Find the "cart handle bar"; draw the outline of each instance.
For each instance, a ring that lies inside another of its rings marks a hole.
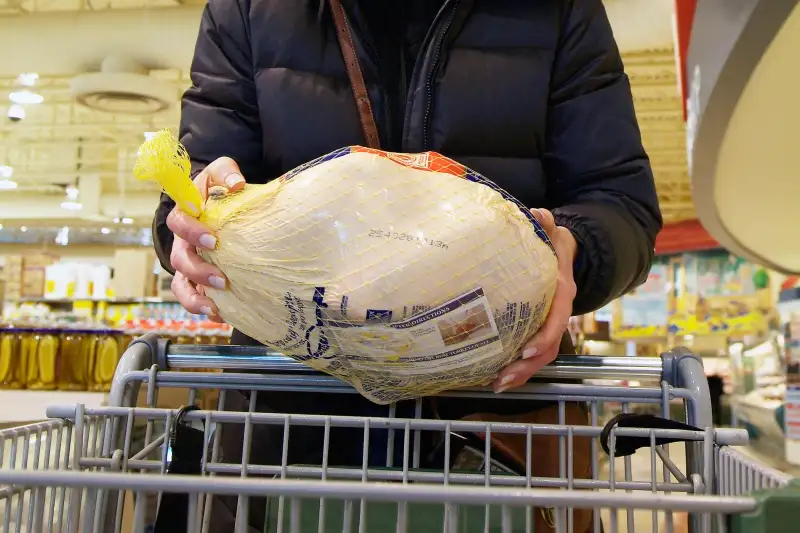
[[[182,344],[169,344],[166,351],[166,368],[171,369],[216,369],[309,374],[318,372],[302,363],[262,346],[227,346]],[[552,363],[537,373],[537,378],[568,379],[648,380],[653,381],[661,381],[664,371],[664,364],[661,358],[617,357],[601,357],[561,355]]]

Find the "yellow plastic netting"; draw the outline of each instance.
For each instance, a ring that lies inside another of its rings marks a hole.
[[[351,146],[315,160],[265,185],[247,185],[243,192],[210,196],[198,217],[218,235],[217,250],[201,252],[204,259],[218,266],[230,281],[229,291],[206,289],[225,321],[249,336],[285,354],[352,384],[367,398],[381,404],[428,395],[455,388],[485,384],[517,356],[524,342],[538,330],[547,314],[556,284],[557,260],[545,235],[521,206],[483,177],[438,154],[395,154]],[[136,175],[157,179],[179,205],[196,205],[188,186],[188,160],[172,136],[163,132],[143,148]]]

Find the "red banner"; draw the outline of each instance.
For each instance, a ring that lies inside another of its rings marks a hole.
[[[671,255],[686,252],[706,250],[720,248],[719,244],[703,227],[697,219],[670,224],[667,224],[659,234],[656,240],[655,250],[657,255]]]
[[[686,119],[686,106],[687,90],[686,61],[688,53],[693,21],[697,3],[697,0],[675,0],[675,35],[676,57],[679,81],[684,110],[684,119]]]

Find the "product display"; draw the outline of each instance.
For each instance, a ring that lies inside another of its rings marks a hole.
[[[148,333],[154,333],[180,344],[200,344],[207,345],[228,344],[231,327],[210,322],[157,320],[136,320],[121,324],[121,329],[110,329],[103,325],[81,324],[70,326],[48,326],[26,324],[18,327],[13,325],[0,328],[0,389],[60,390],[65,391],[108,391],[120,357],[133,339]]]
[[[218,266],[230,281],[229,291],[207,290],[225,320],[235,328],[273,348],[353,384],[363,395],[380,404],[431,394],[452,388],[489,383],[498,371],[518,356],[519,349],[539,328],[547,314],[556,284],[557,260],[545,232],[527,209],[480,175],[438,154],[394,154],[358,147],[344,148],[307,164],[265,185],[248,185],[241,193],[226,195],[226,190],[213,190],[204,207],[188,175],[188,157],[169,133],[163,132],[143,145],[136,177],[158,180],[183,209],[214,229],[219,241],[215,251],[202,252],[205,259]]]
[[[58,261],[58,257],[50,254],[42,253],[10,256],[5,258],[3,273],[5,284],[4,299],[18,299],[24,297],[40,298],[44,296],[46,285],[46,269]]]

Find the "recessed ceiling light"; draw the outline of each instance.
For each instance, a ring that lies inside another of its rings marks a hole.
[[[17,91],[9,93],[9,100],[16,104],[23,105],[32,105],[41,104],[44,100],[43,96],[27,89]]]
[[[8,119],[14,122],[18,122],[25,119],[26,115],[25,109],[22,105],[18,104],[12,104],[8,109],[7,115]]]
[[[64,226],[59,230],[55,239],[55,243],[62,246],[67,246],[69,242],[69,237],[70,227]]]
[[[27,231],[27,227],[25,226],[21,226],[20,229],[21,232],[25,232]]]
[[[67,210],[75,211],[83,209],[82,208],[82,204],[78,202],[72,201],[65,201],[61,203],[61,208]]]
[[[76,202],[78,198],[79,194],[79,189],[75,186],[71,185],[71,186],[66,187],[65,191],[66,195],[68,201],[72,202]]]
[[[101,234],[108,235],[106,234],[110,234],[111,230],[108,228],[104,227],[100,229]]]
[[[134,222],[132,218],[126,217],[125,217],[121,219],[122,224],[131,224]]]
[[[0,179],[10,179],[13,175],[13,169],[11,166],[5,165],[0,165]]]
[[[15,181],[10,180],[6,179],[0,179],[0,190],[9,190],[16,189],[18,185]]]

